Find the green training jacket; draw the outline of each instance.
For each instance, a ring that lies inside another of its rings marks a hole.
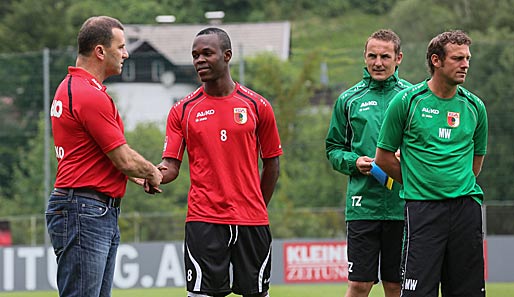
[[[361,174],[356,167],[356,160],[361,156],[375,157],[378,135],[389,103],[397,93],[411,85],[410,83],[398,77],[398,67],[393,75],[384,81],[374,81],[365,67],[364,69],[363,80],[341,94],[335,103],[330,124],[325,143],[327,159],[331,162],[333,169],[349,176],[346,198],[346,206],[345,211],[346,221],[355,220],[403,220],[404,216],[403,211],[404,201],[398,197],[401,185],[395,182],[391,191],[382,185],[371,176]]]

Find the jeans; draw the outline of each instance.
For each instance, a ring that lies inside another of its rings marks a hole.
[[[118,219],[120,212],[120,208],[109,207],[102,202],[72,194],[66,195],[53,191],[50,196],[46,212],[46,222],[49,235],[57,260],[57,283],[60,297],[110,297],[112,289],[117,249],[120,241],[120,234],[118,224]]]

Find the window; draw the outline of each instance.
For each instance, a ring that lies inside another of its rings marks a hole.
[[[134,81],[136,78],[136,65],[134,61],[124,61],[123,65],[122,78],[123,81]]]
[[[151,68],[151,73],[152,81],[160,82],[161,76],[164,73],[165,69],[163,61],[152,61]]]

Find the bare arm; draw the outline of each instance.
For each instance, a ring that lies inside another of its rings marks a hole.
[[[268,205],[272,197],[279,175],[280,168],[279,157],[275,157],[273,158],[269,158],[263,159],[263,168],[261,174],[261,191],[266,205]]]
[[[377,148],[376,152],[375,161],[376,164],[393,179],[401,184],[403,184],[400,162],[397,157],[395,152],[388,151],[380,148]]]
[[[482,156],[475,155],[473,159],[473,170],[475,177],[478,177],[479,173],[480,174],[485,156],[482,155]]]
[[[133,178],[142,178],[147,179],[152,186],[158,186],[161,182],[163,177],[161,173],[152,163],[148,161],[138,153],[134,150],[129,147],[127,143],[114,149],[107,153],[107,155],[114,165],[118,169],[126,175]]]
[[[165,184],[171,182],[177,178],[178,177],[181,163],[182,162],[177,159],[171,158],[163,158],[162,162],[156,166],[161,170],[161,171],[163,175],[163,178],[162,183]]]

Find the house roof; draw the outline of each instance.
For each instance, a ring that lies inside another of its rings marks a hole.
[[[218,27],[226,31],[231,39],[233,54],[232,61],[239,61],[241,53],[245,56],[251,56],[261,52],[270,51],[276,54],[280,59],[285,60],[289,59],[291,27],[290,22],[283,22],[251,23],[238,23],[209,25],[203,24],[194,25],[172,24],[146,25],[124,25],[128,51],[135,49],[145,41],[151,45],[175,65],[190,65],[192,62],[191,53],[192,43],[195,36],[202,29],[213,26]]]

